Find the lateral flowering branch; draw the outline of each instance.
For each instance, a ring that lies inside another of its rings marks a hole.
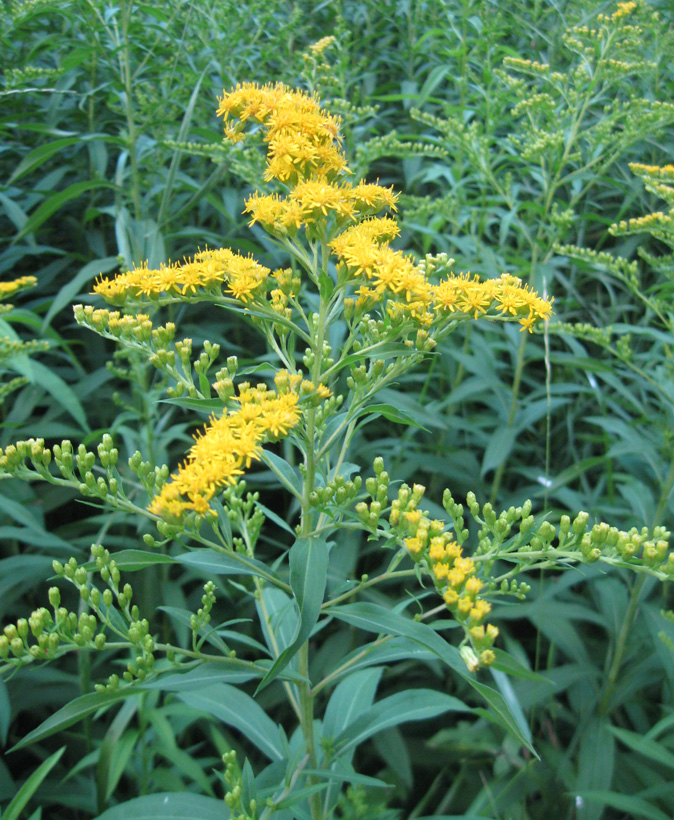
[[[237,397],[232,397],[233,388],[230,378],[215,383],[214,387],[223,400],[229,399],[239,407],[218,417],[213,416],[202,433],[198,433],[186,461],[162,488],[149,507],[150,512],[172,519],[179,519],[189,510],[203,516],[208,512],[210,501],[219,489],[234,484],[252,462],[261,459],[261,442],[285,437],[301,420],[300,393],[317,395],[321,399],[331,394],[324,388],[317,390],[312,383],[303,380],[301,374],[290,374],[283,369],[275,375],[276,390],[272,390],[262,383],[254,387],[247,383],[239,384]]]

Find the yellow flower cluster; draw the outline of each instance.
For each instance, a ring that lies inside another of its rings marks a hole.
[[[433,578],[436,588],[443,598],[448,608],[463,627],[473,647],[477,651],[480,664],[488,665],[496,659],[491,648],[498,634],[498,628],[484,622],[491,609],[491,605],[479,596],[484,584],[476,575],[476,565],[472,559],[463,555],[462,548],[445,529],[445,522],[438,519],[431,520],[418,506],[426,489],[421,485],[416,485],[411,489],[404,484],[399,491],[398,498],[393,500],[389,520],[392,527],[396,527],[403,536],[403,542],[414,562],[424,565]]]
[[[268,439],[285,436],[300,421],[299,393],[303,377],[281,370],[275,376],[276,391],[263,384],[252,386],[246,382],[239,386],[239,395],[234,400],[238,405],[238,409],[210,419],[203,432],[195,436],[195,443],[190,450],[186,461],[163,487],[149,507],[150,512],[171,519],[180,519],[184,513],[192,511],[204,516],[208,509],[209,502],[220,488],[235,483],[252,461],[260,459],[261,443]]]
[[[6,282],[0,282],[0,300],[7,298],[22,289],[30,287],[34,287],[37,283],[36,277],[32,276],[23,276],[14,280]]]
[[[430,283],[421,269],[406,255],[390,248],[388,241],[399,232],[395,221],[389,218],[377,218],[366,220],[345,230],[331,242],[331,247],[351,277],[365,279],[368,284],[357,291],[359,299],[377,302],[390,294],[402,300],[388,303],[389,315],[407,314],[426,325],[432,324],[436,315],[459,313],[472,315],[476,319],[491,309],[499,311],[504,315],[520,316],[521,330],[531,330],[537,320],[548,320],[552,310],[552,303],[539,297],[516,277],[504,273],[499,279],[481,281],[478,277],[460,276],[449,276],[436,285]]]
[[[302,92],[292,90],[280,83],[260,86],[255,83],[242,83],[230,92],[223,95],[217,112],[227,124],[225,130],[226,137],[234,141],[240,140],[247,121],[252,120],[261,124],[265,131],[265,140],[268,144],[267,168],[265,172],[265,180],[277,179],[292,185],[301,179],[317,176],[330,178],[347,169],[345,158],[339,147],[339,118],[333,117],[322,111],[316,98]]]
[[[668,212],[659,211],[640,217],[621,221],[610,228],[612,234],[624,234],[646,232],[674,248],[674,165],[655,166],[636,163],[630,163],[630,169],[643,180],[648,191],[665,200],[670,209]]]
[[[318,56],[322,54],[329,46],[336,42],[336,38],[333,34],[320,39],[316,42],[309,46],[309,50],[314,56]]]
[[[436,286],[429,282],[423,269],[409,256],[390,247],[389,242],[399,234],[394,218],[374,216],[387,208],[395,211],[397,195],[391,189],[375,184],[349,185],[343,178],[347,163],[334,161],[333,151],[341,155],[336,120],[322,113],[315,98],[280,85],[262,86],[243,84],[222,97],[219,112],[225,119],[238,118],[239,124],[227,126],[228,137],[238,140],[248,118],[263,124],[270,144],[268,176],[288,183],[290,190],[286,196],[253,194],[247,201],[246,210],[251,216],[251,224],[258,223],[274,235],[293,237],[300,228],[321,225],[321,234],[332,236],[329,246],[337,258],[343,281],[352,281],[356,286],[356,309],[362,311],[384,301],[389,315],[394,321],[410,319],[426,328],[454,313],[463,313],[477,318],[491,309],[505,316],[519,317],[523,330],[531,330],[536,321],[549,319],[552,303],[539,297],[515,277],[505,275],[499,280],[482,282],[475,277],[451,276]],[[277,137],[283,135],[283,152]]]
[[[632,13],[637,7],[637,3],[632,1],[628,2],[622,2],[618,3],[617,10],[610,16],[614,20],[618,20]]]
[[[324,221],[332,214],[337,229],[342,228],[355,220],[378,212],[385,208],[395,209],[396,196],[391,189],[375,184],[362,183],[354,186],[331,182],[323,177],[298,181],[287,197],[253,194],[246,202],[246,212],[251,214],[251,226],[257,222],[270,232],[279,235],[294,235],[301,227]]]
[[[161,265],[159,269],[153,270],[144,265],[110,279],[102,276],[93,289],[111,304],[122,305],[128,300],[134,300],[142,297],[157,298],[162,295],[181,296],[213,292],[220,293],[223,286],[225,292],[243,303],[249,302],[259,293],[264,292],[270,271],[250,257],[246,257],[225,248],[198,252],[193,259],[180,264]]]

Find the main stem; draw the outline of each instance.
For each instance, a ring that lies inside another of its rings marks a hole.
[[[316,450],[315,446],[316,424],[316,408],[311,407],[305,413],[306,425],[303,496],[300,533],[302,537],[311,537],[314,532],[314,516],[310,498],[315,489],[316,477]],[[308,755],[310,768],[317,768],[317,763],[314,730],[314,697],[309,672],[309,642],[305,641],[298,653],[299,673],[305,680],[298,684],[300,700],[300,721]],[[315,385],[320,382],[325,334],[327,303],[326,298],[321,296],[318,316],[311,330],[313,359],[310,376]],[[323,817],[320,795],[314,792],[309,798],[312,820],[319,820]],[[318,280],[318,271],[314,272]]]

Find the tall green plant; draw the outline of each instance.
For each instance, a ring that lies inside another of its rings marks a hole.
[[[266,177],[278,192],[250,196],[245,209],[287,255],[289,266],[273,272],[254,259],[227,249],[201,251],[185,263],[154,268],[144,265],[96,283],[95,292],[127,312],[76,306],[77,321],[144,359],[169,380],[169,401],[212,416],[175,473],[134,453],[123,471],[112,438],[106,434],[95,452],[65,441],[50,448],[37,438],[6,447],[0,459],[2,475],[69,487],[125,515],[143,516],[155,525],[161,538],[146,532],[141,543],[113,554],[100,543],[92,545],[91,562],[54,562],[55,574],[75,587],[82,603],[77,611],[64,605],[59,586],[49,589],[49,604],[5,627],[0,643],[3,670],[19,677],[41,662],[84,652],[115,651],[124,668],[63,708],[22,739],[15,749],[37,743],[106,707],[125,700],[98,753],[97,803],[100,818],[179,811],[195,818],[226,814],[239,818],[357,816],[358,791],[341,794],[343,783],[384,789],[387,783],[355,771],[355,749],[383,730],[453,712],[493,722],[534,755],[530,734],[518,704],[476,676],[483,666],[532,677],[514,658],[496,650],[497,628],[489,622],[493,599],[525,598],[530,589],[522,571],[601,563],[665,581],[674,571],[665,528],[622,531],[602,523],[591,527],[585,512],[554,525],[533,520],[530,501],[499,514],[469,493],[466,504],[478,536],[471,536],[462,505],[445,491],[442,518],[425,510],[423,485],[398,484],[378,457],[366,479],[349,460],[356,430],[379,416],[414,425],[404,411],[377,398],[381,390],[425,359],[442,339],[462,325],[480,319],[518,323],[524,333],[549,316],[551,305],[511,275],[484,281],[447,272],[444,257],[428,257],[419,264],[389,245],[398,230],[394,218],[376,215],[395,206],[395,194],[387,187],[350,180],[335,118],[325,113],[314,98],[281,86],[241,85],[223,96],[220,107],[228,139],[241,140],[250,121],[260,124],[267,147]],[[157,692],[213,719],[212,738],[223,755],[226,810],[214,797],[210,780],[176,747],[169,757],[179,772],[207,793],[201,797],[183,786],[156,794],[146,766],[138,777],[138,797],[106,810],[119,776],[150,721],[157,727],[168,722],[156,714]],[[170,305],[204,303],[237,312],[265,338],[269,353],[260,367],[241,369],[235,356],[210,376],[221,350],[209,341],[195,360],[191,339],[175,341],[176,324],[155,325],[149,314]],[[164,606],[177,634],[160,633],[140,606],[126,574],[156,564],[198,576],[241,577],[225,586],[208,579],[197,612]],[[399,688],[375,699],[385,664],[418,656],[452,670],[454,695],[426,687]],[[284,518],[266,506],[241,477],[261,461],[291,500]],[[342,546],[378,542],[380,571],[358,578],[340,568]],[[216,626],[217,597],[230,588],[258,625],[252,635],[234,618]],[[394,583],[415,579],[428,588],[392,607],[372,595]],[[319,660],[321,640],[331,641],[340,623],[359,631],[350,651]],[[235,749],[218,730],[222,725],[238,731],[248,742],[243,752],[259,763],[257,774],[249,760],[239,767]],[[274,722],[244,686],[253,680],[260,698],[285,699],[281,725]],[[264,519],[278,527],[272,550],[262,547]],[[273,375],[274,387],[234,378],[258,373]],[[121,735],[126,758],[114,757],[112,746]],[[138,709],[141,732],[125,729]],[[438,633],[456,628],[458,646]],[[30,781],[32,788],[56,761],[56,757]],[[265,444],[283,443],[283,457]],[[412,619],[404,613],[411,603],[419,611]]]

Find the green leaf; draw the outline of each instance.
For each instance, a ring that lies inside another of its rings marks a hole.
[[[83,430],[90,432],[90,428],[87,422],[86,415],[77,397],[69,385],[52,370],[35,359],[31,359],[31,367],[32,371],[29,376],[31,383],[36,384],[47,392],[75,419]]]
[[[264,514],[266,518],[274,522],[278,526],[290,533],[294,538],[296,535],[296,531],[284,520],[274,512],[258,501],[256,504],[257,508]]]
[[[285,487],[299,499],[302,499],[302,479],[297,469],[290,466],[285,459],[268,450],[261,451],[261,459],[274,473]]]
[[[281,672],[303,644],[309,637],[319,617],[324,597],[327,577],[329,551],[327,542],[322,539],[302,537],[296,540],[289,552],[290,583],[299,611],[299,620],[297,630],[292,643],[283,650],[258,686],[258,692],[268,685]]]
[[[490,668],[496,670],[503,672],[510,676],[535,681],[541,683],[551,683],[548,679],[542,675],[531,670],[526,667],[509,654],[500,649],[494,649],[496,659]]]
[[[333,738],[339,735],[349,724],[353,722],[364,712],[372,706],[383,668],[379,667],[374,669],[364,669],[351,674],[337,685],[330,698],[325,712],[323,724],[323,733],[326,737]]]
[[[346,782],[377,788],[393,788],[393,786],[380,779],[354,772],[349,772],[321,769],[303,769],[301,774],[308,776],[329,781]]]
[[[128,725],[138,710],[138,702],[136,698],[126,701],[115,716],[107,730],[101,746],[96,771],[96,782],[99,805],[106,803],[114,791],[122,775],[138,736],[138,732],[126,732]]]
[[[436,659],[436,655],[413,641],[400,637],[394,637],[382,644],[370,643],[359,647],[344,657],[339,659],[339,665],[352,664],[344,672],[332,680],[338,680],[354,671],[376,665],[384,665],[401,660],[427,661]]]
[[[273,583],[286,587],[266,565],[256,560],[238,553],[221,553],[208,550],[186,553],[176,557],[176,561],[203,574],[230,575],[252,575],[264,578]]]
[[[384,729],[407,722],[431,719],[449,711],[460,712],[472,712],[471,708],[458,699],[444,693],[428,689],[411,689],[394,694],[376,703],[336,737],[333,744],[334,754],[339,755],[355,748],[365,740]]]
[[[206,662],[197,667],[185,672],[177,672],[159,676],[142,685],[144,689],[158,689],[162,691],[175,692],[199,690],[216,683],[223,683],[240,684],[263,676],[266,671],[262,668],[258,671],[242,668],[235,668],[235,661],[232,662],[232,668],[228,668],[227,659],[223,658],[223,662]]]
[[[64,746],[52,755],[46,760],[28,777],[10,803],[2,814],[2,820],[18,820],[23,809],[45,778],[60,759],[64,752],[66,747]]]
[[[412,426],[429,432],[428,429],[421,424],[409,413],[399,408],[389,404],[377,404],[364,407],[360,415],[366,414],[379,415],[391,421],[408,426]]]
[[[119,259],[115,255],[91,261],[82,268],[78,272],[67,284],[62,287],[54,299],[44,319],[42,326],[42,333],[48,327],[53,316],[67,305],[69,305],[85,284],[98,275],[107,273],[119,266]]]
[[[117,186],[104,180],[89,180],[72,184],[65,189],[49,197],[40,204],[30,216],[21,229],[14,238],[12,242],[17,242],[41,226],[47,219],[68,202],[92,190],[105,188],[110,189],[117,189]]]
[[[100,815],[94,820],[230,820],[230,812],[226,805],[220,800],[196,794],[183,792],[168,792],[136,798],[116,806]]]
[[[129,687],[110,693],[92,693],[81,696],[75,699],[45,720],[42,724],[22,738],[10,751],[15,751],[52,735],[72,725],[101,708],[112,704],[131,696],[140,694],[139,689]]]
[[[11,721],[11,706],[6,685],[3,679],[0,677],[0,743],[3,747],[6,744],[8,732]]]
[[[584,790],[577,793],[577,797],[592,802],[598,803],[600,812],[603,806],[608,806],[625,813],[630,817],[642,820],[671,820],[671,815],[664,813],[656,807],[639,797],[626,795],[611,791],[593,790]]]
[[[215,412],[216,414],[221,415],[224,408],[221,400],[216,398],[212,399],[184,397],[178,398],[169,398],[157,400],[161,403],[172,404],[185,409],[193,410],[208,415]]]
[[[575,790],[581,794],[586,790],[597,791],[610,789],[613,780],[615,757],[615,740],[609,729],[610,724],[607,720],[596,715],[592,715],[583,727],[578,757],[578,774],[575,784]],[[582,807],[577,813],[578,820],[599,820],[603,812],[601,805],[591,804]]]
[[[491,437],[485,451],[481,468],[481,475],[483,476],[491,470],[499,466],[502,462],[506,460],[511,451],[515,441],[516,435],[516,429],[504,425],[496,430]]]
[[[484,699],[492,710],[483,714],[511,733],[538,758],[538,756],[528,738],[524,736],[515,718],[512,714],[501,694],[490,687],[477,681],[467,670],[457,649],[447,642],[428,625],[413,621],[378,605],[367,603],[360,603],[337,607],[331,607],[329,611],[332,616],[352,624],[366,631],[402,636],[410,639],[428,649],[447,664],[471,685]]]
[[[190,707],[211,714],[224,723],[237,729],[260,750],[272,760],[283,760],[285,753],[280,731],[277,725],[250,696],[238,689],[227,684],[214,684],[198,692],[178,692],[178,697]]]
[[[652,760],[670,768],[674,770],[674,755],[666,747],[655,741],[640,734],[624,729],[613,726],[608,726],[609,730],[623,743],[634,751]]]
[[[69,146],[77,145],[94,140],[112,141],[112,138],[104,134],[84,134],[73,137],[68,137],[56,140],[46,144],[42,145],[28,153],[16,167],[7,182],[8,186],[25,174],[36,169],[53,156]]]

